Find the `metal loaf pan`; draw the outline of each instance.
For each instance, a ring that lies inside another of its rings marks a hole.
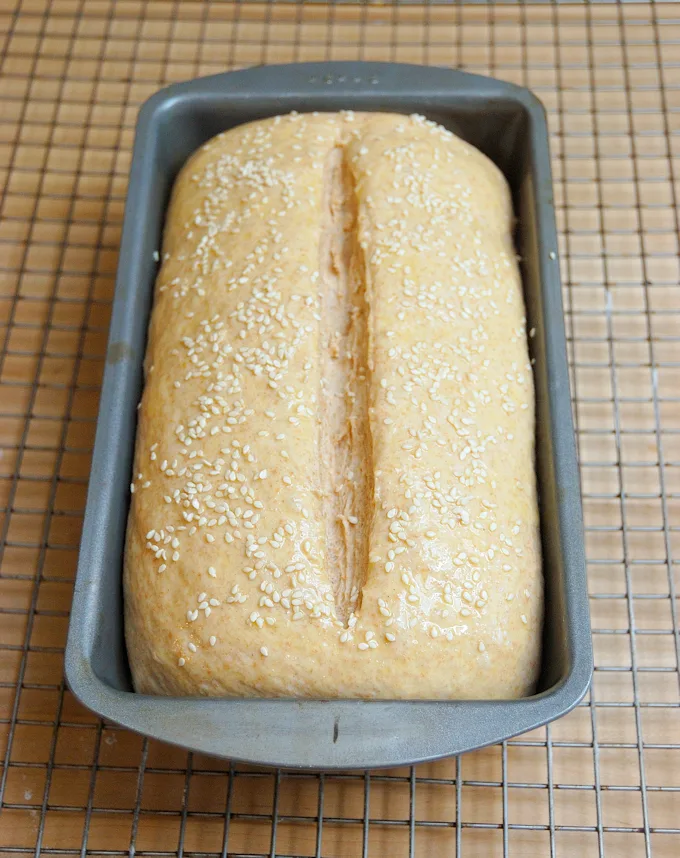
[[[529,91],[504,82],[444,69],[380,63],[323,63],[260,67],[170,86],[148,99],[139,116],[129,186],[104,381],[66,655],[66,676],[73,693],[94,712],[135,731],[200,752],[265,765],[328,769],[396,766],[461,753],[529,730],[567,713],[583,696],[591,679],[592,661],[579,482],[572,421],[546,121],[542,105]],[[291,111],[335,111],[341,109],[421,113],[451,129],[490,156],[505,174],[513,190],[529,326],[537,330],[532,342],[537,398],[537,464],[546,591],[542,671],[537,694],[529,698],[510,701],[400,701],[158,698],[136,694],[132,690],[124,640],[121,570],[138,402],[142,383],[142,362],[165,211],[175,176],[190,154],[215,134],[247,121]]]

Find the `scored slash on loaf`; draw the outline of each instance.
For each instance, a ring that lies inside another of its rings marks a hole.
[[[422,116],[347,113],[282,116],[237,127],[212,139],[191,158],[178,177],[169,207],[145,364],[145,385],[140,408],[124,571],[127,646],[136,690],[152,694],[410,698],[509,698],[532,693],[539,671],[543,589],[534,466],[534,398],[519,273],[512,241],[512,206],[505,179],[485,155]]]

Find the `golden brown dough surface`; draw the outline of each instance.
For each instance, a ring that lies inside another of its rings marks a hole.
[[[495,166],[473,147],[421,117],[343,113],[278,117],[229,130],[203,146],[181,170],[169,208],[145,364],[125,562],[126,637],[135,686],[142,693],[170,694],[412,698],[508,698],[530,693],[538,672],[542,614],[542,582],[534,467],[534,400],[520,280],[511,237],[512,213],[507,184]]]

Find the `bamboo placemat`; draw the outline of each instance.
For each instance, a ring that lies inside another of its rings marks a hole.
[[[73,0],[0,0],[0,153],[4,190],[0,213],[0,482],[2,514],[0,600],[0,858],[16,854],[91,855],[406,856],[585,855],[669,858],[680,854],[680,692],[678,612],[680,537],[680,308],[679,268],[680,122],[680,4],[351,5]],[[397,771],[336,775],[273,773],[201,758],[101,723],[78,705],[63,685],[62,659],[95,424],[135,116],[140,102],[165,83],[246,65],[321,59],[392,60],[457,66],[531,86],[550,112],[574,399],[582,470],[596,669],[592,695],[572,714],[552,726],[462,758]]]

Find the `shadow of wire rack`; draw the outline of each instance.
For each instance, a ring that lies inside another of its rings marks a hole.
[[[145,2],[14,0],[0,9],[0,152],[5,190],[0,205],[0,480],[2,512],[0,591],[0,852],[9,855],[175,855],[323,856],[526,855],[674,856],[680,853],[680,685],[677,593],[680,544],[680,293],[678,200],[680,193],[680,5],[675,3],[376,4]],[[574,401],[582,470],[596,671],[592,693],[571,715],[550,727],[474,754],[406,770],[363,774],[297,774],[235,768],[149,741],[101,723],[79,708],[62,684],[61,662],[90,457],[134,119],[138,104],[165,83],[257,63],[327,59],[365,59],[442,64],[497,76],[535,89],[550,114]]]

